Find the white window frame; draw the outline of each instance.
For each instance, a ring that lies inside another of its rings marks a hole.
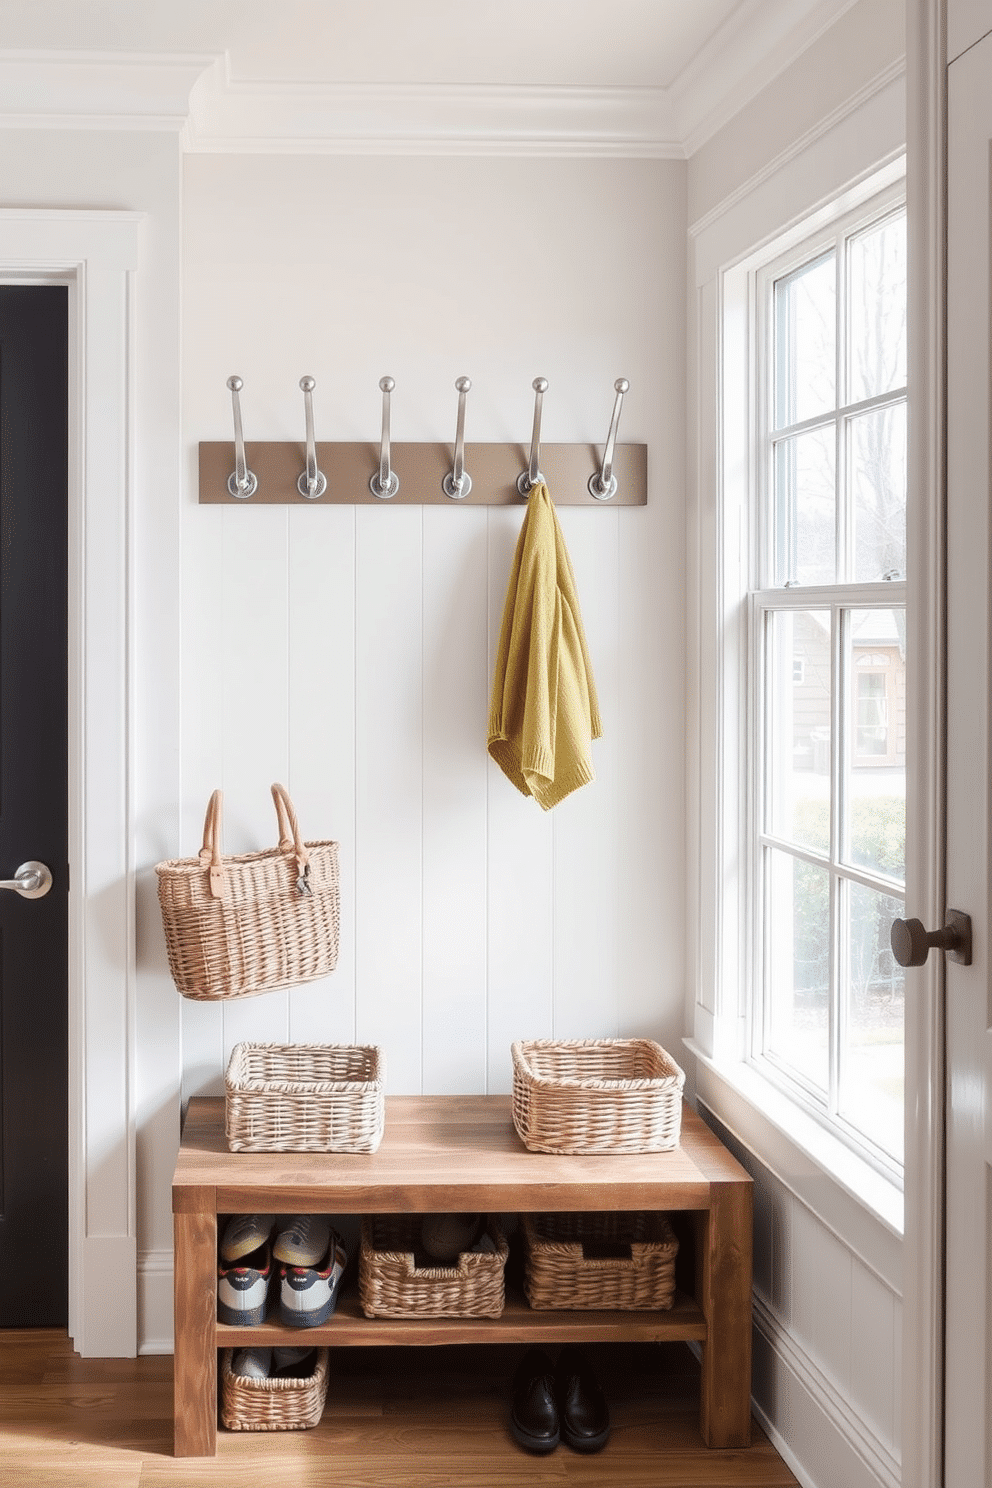
[[[705,436],[699,447],[700,514],[699,664],[702,687],[699,709],[699,792],[694,802],[702,836],[699,876],[689,904],[696,919],[693,1036],[686,1042],[698,1061],[698,1083],[736,1129],[767,1151],[781,1151],[782,1172],[792,1170],[802,1191],[825,1193],[814,1174],[826,1173],[836,1185],[826,1211],[841,1231],[859,1234],[863,1254],[876,1257],[881,1275],[893,1269],[896,1252],[887,1247],[903,1233],[902,1184],[842,1140],[750,1061],[750,1004],[755,951],[748,921],[750,894],[747,843],[753,788],[749,742],[752,720],[746,703],[753,659],[749,652],[747,609],[759,541],[750,518],[757,482],[757,399],[765,395],[753,375],[759,275],[771,261],[805,261],[818,233],[828,247],[840,222],[852,215],[866,220],[905,195],[905,154],[897,150],[886,162],[856,178],[731,261],[710,258],[719,235],[706,224],[695,246],[700,327],[713,326],[715,358],[709,368],[705,341],[698,344],[700,386],[705,390],[700,410],[705,422],[707,376],[715,392],[713,465],[708,470]],[[906,585],[884,584],[888,604],[903,603]],[[711,479],[716,498],[710,522],[703,493]],[[706,789],[707,769],[712,769],[713,797]],[[859,1211],[872,1219],[867,1229],[856,1219]],[[813,593],[798,591],[806,605]]]
[[[750,541],[747,614],[748,675],[745,696],[748,785],[745,797],[745,835],[747,858],[744,915],[749,947],[745,985],[746,1059],[767,1080],[870,1165],[902,1189],[903,1166],[846,1121],[839,1109],[840,1053],[844,1008],[835,1004],[836,960],[843,960],[841,928],[831,915],[830,1067],[825,1095],[767,1050],[771,1016],[764,998],[764,934],[757,925],[770,912],[761,887],[765,847],[775,846],[775,835],[767,823],[766,803],[769,783],[763,776],[769,699],[765,684],[765,618],[783,612],[826,611],[831,620],[831,847],[827,854],[791,854],[822,865],[832,883],[855,884],[905,902],[905,884],[846,863],[838,841],[840,822],[846,818],[848,779],[844,756],[848,734],[846,685],[856,674],[846,666],[843,615],[868,609],[905,609],[906,578],[857,582],[846,578],[854,563],[846,504],[838,505],[835,528],[835,572],[842,576],[834,584],[776,584],[772,442],[808,428],[833,424],[835,435],[835,489],[842,493],[846,484],[846,428],[852,417],[906,403],[906,385],[853,403],[846,400],[844,316],[839,316],[834,405],[822,415],[779,428],[774,420],[775,283],[829,253],[835,254],[838,304],[846,301],[847,245],[853,237],[905,209],[905,191],[901,182],[881,188],[856,208],[841,212],[780,253],[770,244],[759,266],[752,267],[750,382],[753,388],[753,457],[747,501]]]

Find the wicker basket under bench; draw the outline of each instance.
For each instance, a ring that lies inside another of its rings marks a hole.
[[[235,1375],[231,1368],[234,1350],[222,1350],[220,1370],[221,1423],[226,1429],[236,1431],[272,1431],[310,1429],[320,1423],[327,1394],[329,1373],[329,1350],[320,1348],[311,1374],[305,1377],[273,1377],[258,1379]]]
[[[364,1217],[359,1262],[359,1292],[363,1311],[367,1317],[409,1318],[450,1317],[501,1317],[505,1306],[504,1273],[509,1251],[507,1243],[494,1219],[486,1219],[486,1230],[496,1248],[494,1252],[462,1251],[453,1265],[419,1264],[418,1248],[421,1223],[420,1215],[381,1215]]]
[[[665,1214],[633,1211],[533,1214],[520,1216],[525,1248],[525,1291],[529,1305],[535,1309],[586,1309],[601,1310],[672,1309],[675,1295],[675,1266],[679,1243]]]

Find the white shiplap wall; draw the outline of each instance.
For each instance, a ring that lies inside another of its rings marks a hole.
[[[508,1090],[513,1037],[651,1034],[678,1048],[683,1012],[683,527],[684,165],[662,162],[195,158],[185,161],[184,368],[188,488],[182,510],[182,852],[195,850],[209,790],[224,787],[227,848],[246,851],[274,840],[269,782],[286,781],[309,836],[334,836],[341,842],[343,915],[340,967],[327,984],[224,1006],[180,1005],[183,1095],[217,1090],[229,1049],[240,1039],[357,1040],[385,1048],[390,1092]],[[468,439],[528,442],[534,374],[546,374],[545,439],[603,441],[617,374],[632,380],[620,436],[649,443],[650,503],[642,510],[562,508],[607,734],[594,748],[598,780],[548,815],[517,793],[487,758],[485,742],[492,664],[521,510],[451,507],[207,508],[196,505],[195,442],[228,435],[226,375],[241,373],[247,438],[301,438],[300,374],[315,374],[318,438],[378,437],[378,376],[394,374],[393,439],[452,438],[457,374],[471,374]],[[591,215],[597,201],[617,204],[605,225]]]

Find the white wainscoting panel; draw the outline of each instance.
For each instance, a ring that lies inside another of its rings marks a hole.
[[[389,1091],[398,1094],[419,1092],[422,1083],[423,931],[423,509],[388,506],[356,511],[356,809],[356,959],[360,995],[357,1034],[360,1042],[378,1044],[385,1052]]]
[[[801,1482],[811,1488],[899,1488],[900,1479],[900,1423],[898,1407],[901,1349],[901,1298],[851,1245],[846,1243],[706,1107],[701,1113],[751,1175],[754,1182],[754,1354],[752,1396],[758,1419]]]
[[[287,780],[289,761],[288,696],[288,510],[281,508],[225,509],[223,527],[222,608],[220,638],[223,660],[220,680],[222,719],[225,844],[228,852],[254,851],[274,846],[279,836],[270,783]],[[236,1043],[247,1041],[288,1041],[289,1032],[289,993],[281,991],[229,1000],[224,1005],[224,1065]]]
[[[423,1088],[442,1094],[486,1087],[486,803],[487,760],[482,734],[488,703],[488,559],[486,511],[424,507],[423,516]]]
[[[337,841],[341,876],[341,927],[337,968],[330,977],[290,992],[289,1036],[292,1042],[352,1043],[356,1037],[355,884],[355,649],[355,508],[331,507],[317,510],[290,510],[288,589],[289,742],[290,760],[286,785],[295,804],[305,839]]]

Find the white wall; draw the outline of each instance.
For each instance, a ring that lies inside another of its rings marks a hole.
[[[719,902],[735,903],[736,865],[721,858],[721,811],[734,820],[727,781],[735,775],[739,738],[732,695],[721,705],[717,678],[731,679],[740,659],[732,636],[738,621],[727,597],[737,555],[721,560],[722,486],[718,444],[721,335],[719,308],[723,271],[905,146],[904,23],[902,0],[862,0],[688,162],[690,387],[687,476],[692,626],[687,677],[690,835],[687,1026],[717,1063],[701,1062],[695,1073],[703,1114],[738,1155],[755,1181],[755,1317],[753,1394],[758,1415],[801,1482],[821,1488],[866,1488],[900,1481],[901,1409],[902,1244],[892,1225],[876,1217],[794,1141],[794,1125],[764,1118],[732,1080],[719,1074],[721,1019],[735,1039],[719,973],[720,955],[735,956],[735,935],[718,944]]]
[[[389,1093],[508,1091],[514,1037],[649,1035],[678,1050],[684,1001],[684,492],[683,475],[685,164],[658,161],[188,156],[183,206],[183,481],[180,558],[166,546],[167,614],[182,623],[148,640],[140,666],[180,663],[181,736],[177,760],[161,761],[155,856],[197,850],[209,791],[224,787],[226,848],[245,851],[275,841],[269,782],[287,783],[309,836],[338,838],[344,878],[339,969],[326,983],[225,1006],[182,1002],[167,979],[148,872],[143,875],[141,1046],[157,1053],[146,1065],[140,1265],[145,1347],[167,1347],[171,1315],[169,1176],[178,1127],[178,1094],[219,1093],[230,1047],[240,1039],[378,1042],[385,1050]],[[548,815],[518,794],[488,759],[485,746],[492,663],[521,508],[437,507],[208,507],[197,505],[196,441],[230,437],[229,373],[241,374],[247,438],[302,438],[300,375],[313,374],[318,439],[378,438],[380,375],[394,375],[393,440],[453,439],[457,375],[471,376],[467,439],[528,444],[535,375],[546,375],[545,440],[603,442],[618,374],[630,378],[620,438],[649,444],[649,502],[643,509],[561,508],[600,697],[605,738],[593,746],[597,779]]]

